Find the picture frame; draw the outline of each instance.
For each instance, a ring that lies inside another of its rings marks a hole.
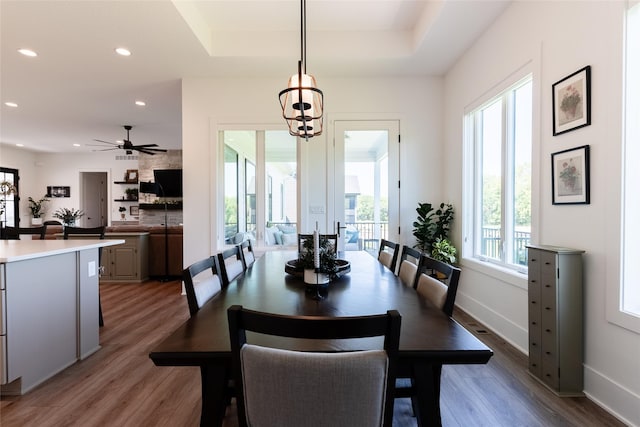
[[[70,197],[70,186],[47,186],[47,188],[46,197],[53,198],[63,197],[67,198]]]
[[[138,170],[136,169],[131,169],[126,171],[125,176],[125,182],[130,183],[138,183]]]
[[[552,168],[552,205],[567,204],[590,204],[590,181],[589,158],[590,152],[589,145],[573,148],[557,152],[551,154]]]
[[[552,85],[552,95],[553,105],[552,109],[553,117],[553,135],[556,136],[591,124],[591,98],[590,94],[591,90],[591,67],[587,66],[558,81]]]
[[[133,216],[139,216],[139,206],[130,206],[130,215]]]

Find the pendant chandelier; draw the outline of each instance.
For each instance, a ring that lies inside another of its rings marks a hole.
[[[315,77],[306,73],[306,0],[301,0],[301,26],[300,43],[301,47],[300,58],[298,62],[298,72],[289,79],[288,87],[279,93],[279,98],[284,118],[287,123],[290,134],[307,140],[311,137],[321,135],[323,126],[323,92],[316,87]]]

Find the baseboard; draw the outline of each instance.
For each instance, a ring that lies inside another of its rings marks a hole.
[[[591,400],[625,424],[631,427],[640,427],[640,412],[638,409],[640,406],[640,395],[628,389],[587,365],[585,363],[584,368],[584,381],[585,395]]]
[[[464,311],[490,329],[495,334],[526,355],[528,355],[528,330],[518,325],[509,319],[476,300],[458,292],[456,299],[456,306]]]

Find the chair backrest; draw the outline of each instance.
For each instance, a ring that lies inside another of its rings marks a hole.
[[[46,226],[43,225],[38,227],[5,227],[5,238],[11,240],[19,240],[21,235],[38,235],[40,240],[44,240],[46,231]]]
[[[225,287],[233,280],[245,271],[244,264],[239,246],[234,246],[217,254],[217,269],[222,280],[222,286]]]
[[[184,269],[182,275],[190,313],[191,317],[208,301],[221,291],[221,281],[217,269],[217,265],[214,255],[207,258],[196,262]]]
[[[252,245],[251,240],[247,239],[242,242],[237,246],[239,246],[245,270],[252,266],[256,259],[253,249]]]
[[[402,251],[399,262],[398,272],[398,276],[405,285],[413,287],[415,283],[415,277],[416,277],[422,253],[418,250],[405,245],[403,245]]]
[[[453,311],[461,269],[458,268],[432,258],[426,255],[422,255],[415,283],[415,286],[418,293],[440,307],[445,314],[451,316]]]
[[[379,248],[378,259],[385,266],[395,273],[399,249],[400,248],[399,244],[383,239],[381,239]]]
[[[319,234],[320,239],[327,239],[330,246],[328,247],[332,248],[333,253],[336,253],[338,245],[338,238],[337,234]],[[298,234],[298,253],[306,252],[306,249],[304,247],[304,243],[309,239],[313,240],[313,234]]]
[[[228,308],[228,318],[239,425],[277,425],[281,427],[327,425],[372,426],[392,426],[397,354],[399,343],[401,316],[396,310],[389,310],[386,314],[356,317],[288,316],[265,313],[248,310],[236,305]],[[246,331],[295,338],[320,339],[346,339],[364,337],[384,336],[384,350],[336,352],[309,352],[285,350],[246,344]]]
[[[63,232],[63,239],[66,240],[68,239],[70,235],[80,235],[96,237],[100,239],[104,239],[105,235],[105,226],[93,227],[77,227],[65,226]]]

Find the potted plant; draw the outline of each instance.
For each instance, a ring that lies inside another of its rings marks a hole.
[[[453,264],[456,260],[457,250],[454,246],[448,239],[444,239],[438,238],[432,245],[431,256],[432,258],[445,263],[449,264]]]
[[[31,197],[28,198],[29,207],[28,207],[31,212],[32,218],[32,225],[42,225],[42,218],[45,212],[45,203],[50,200],[45,196],[40,199],[36,201]]]
[[[121,217],[121,219],[125,219],[126,213],[125,215],[126,209],[124,206],[120,206],[118,210],[119,210]]]
[[[83,216],[84,216],[84,212],[80,210],[77,210],[73,208],[60,208],[54,212],[53,217],[61,220],[65,226],[74,226],[77,220]]]
[[[417,220],[413,224],[414,228],[413,233],[417,240],[415,247],[426,253],[430,253],[434,243],[438,238],[443,239],[447,239],[454,213],[453,206],[450,204],[441,203],[439,208],[435,210],[430,203],[419,203],[416,209],[418,216]]]
[[[129,188],[125,189],[126,198],[129,200],[138,200],[138,196],[139,192],[138,188]]]

